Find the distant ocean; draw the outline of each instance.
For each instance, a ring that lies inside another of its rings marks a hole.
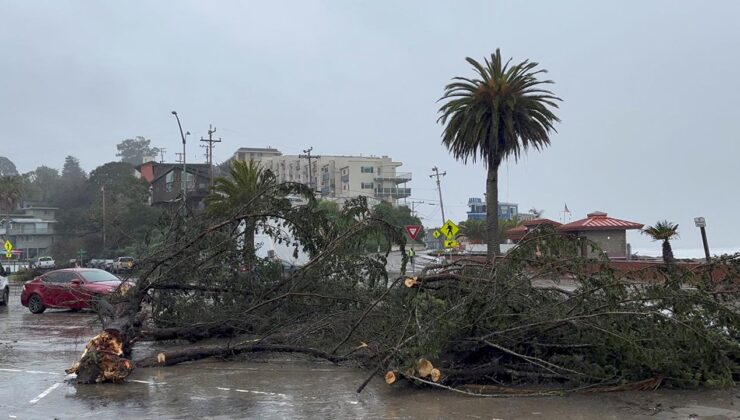
[[[683,259],[694,258],[704,258],[704,248],[688,248],[680,249],[674,248],[673,251],[675,258]],[[647,249],[639,248],[633,248],[631,253],[643,256],[658,257],[662,257],[662,250],[659,244],[656,247]],[[728,248],[710,248],[710,254],[713,256],[727,254],[734,254],[740,252],[740,247]]]

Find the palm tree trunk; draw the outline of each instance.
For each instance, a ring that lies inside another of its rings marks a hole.
[[[673,263],[674,261],[674,257],[671,246],[669,240],[665,239],[663,242],[662,247],[662,251],[664,263],[669,264]]]
[[[498,170],[500,163],[500,159],[494,158],[490,158],[487,167],[486,195],[487,215],[487,258],[489,262],[494,262],[495,256],[500,255],[500,243],[498,231],[499,230],[498,207]]]

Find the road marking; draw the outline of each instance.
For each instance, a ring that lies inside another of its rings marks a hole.
[[[127,382],[132,382],[144,384],[153,385],[164,385],[167,383],[165,382],[158,382],[148,381],[129,379],[131,380],[127,380]]]
[[[4,368],[0,368],[0,371],[13,372],[22,372],[22,370],[16,369],[10,369]]]
[[[47,396],[48,394],[61,385],[61,383],[56,383],[44,391],[35,398],[29,401],[30,404],[35,404],[43,398]]]

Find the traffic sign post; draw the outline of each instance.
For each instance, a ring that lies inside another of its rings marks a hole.
[[[408,225],[406,226],[405,227],[406,233],[407,233],[411,240],[416,240],[416,239],[418,235],[421,231],[421,226],[417,225]]]
[[[8,240],[6,240],[4,244],[4,248],[6,252],[5,254],[6,258],[7,259],[11,259],[13,255],[12,254],[13,247],[12,243]]]
[[[447,239],[451,240],[455,238],[459,232],[459,228],[455,223],[448,219],[441,229],[442,234],[444,234]]]

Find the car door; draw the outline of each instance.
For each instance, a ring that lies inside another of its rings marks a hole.
[[[48,307],[58,307],[62,301],[64,292],[63,287],[63,279],[62,272],[51,272],[42,277],[43,284],[38,287],[43,300],[43,304]]]
[[[68,297],[68,307],[75,309],[82,309],[88,307],[87,303],[91,296],[90,292],[84,287],[85,281],[78,273],[72,272],[67,272],[68,278],[66,279],[67,283]]]

